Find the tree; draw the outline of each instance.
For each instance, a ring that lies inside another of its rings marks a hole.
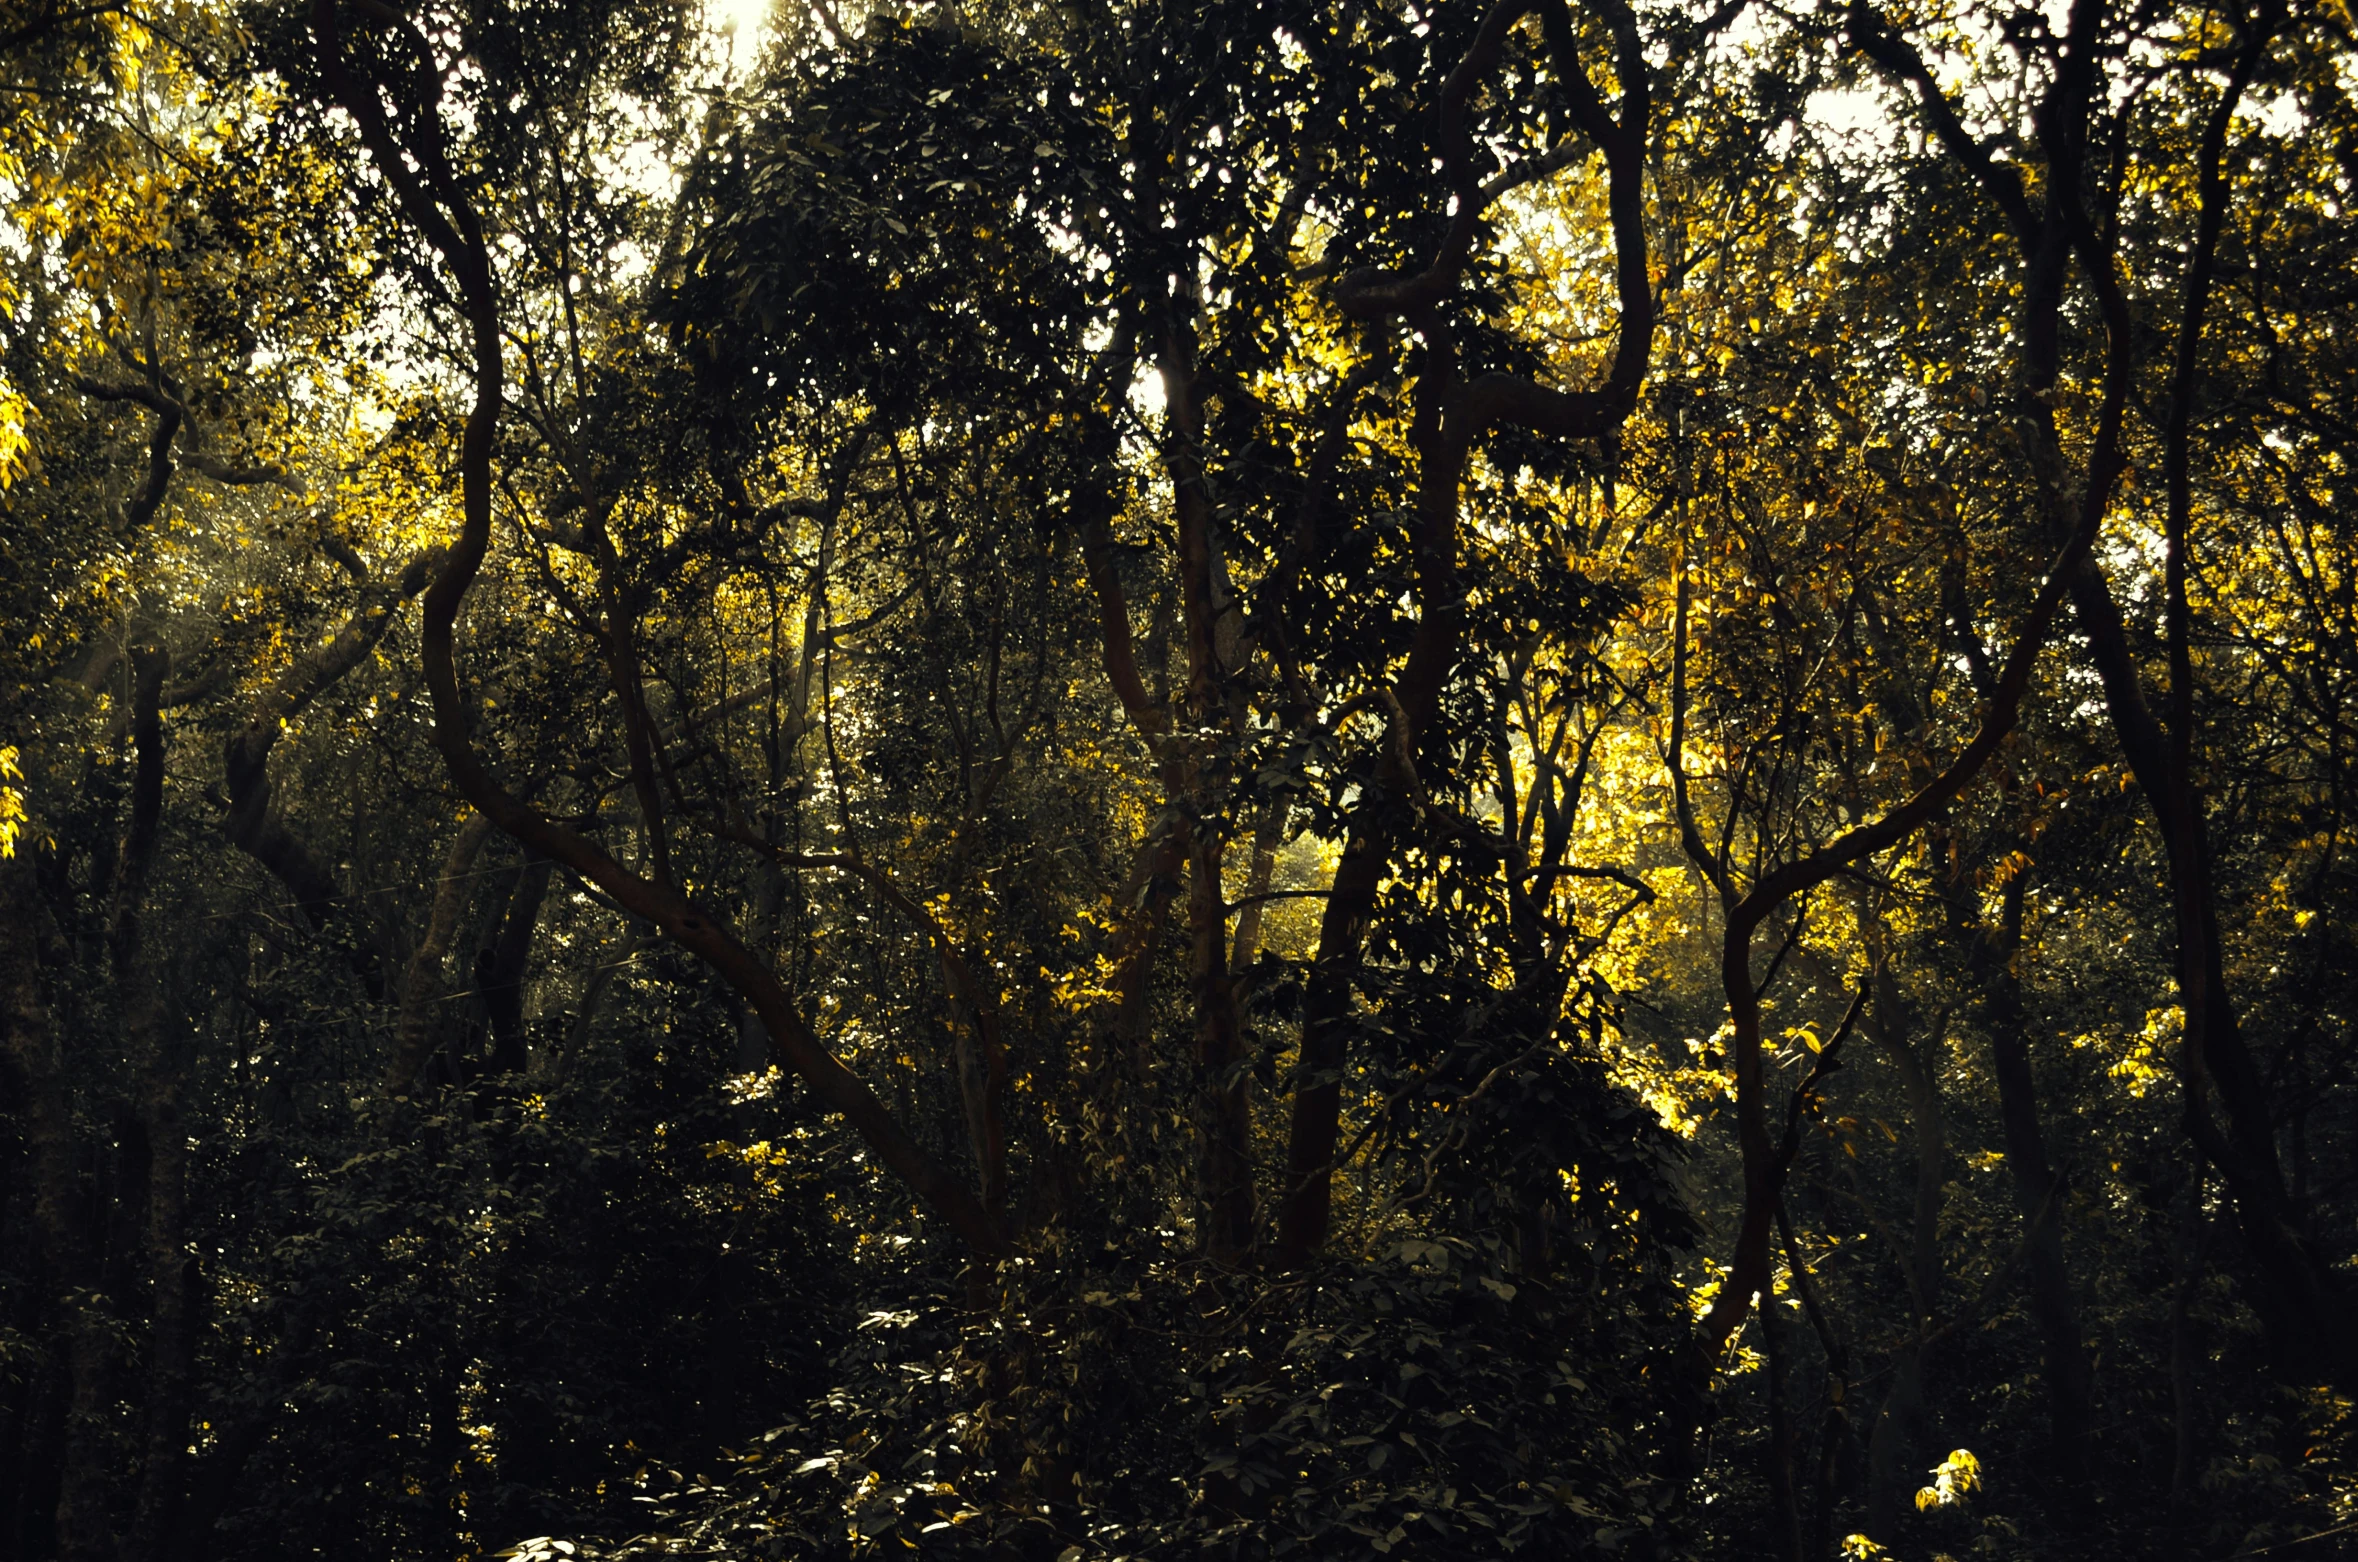
[[[311,3],[6,11],[1,794],[8,910],[0,1334],[10,1556],[598,1554],[1431,1555],[2235,1554],[2333,1531],[2349,1464],[2339,1308],[2351,1242],[2344,878],[2348,18],[2262,8],[2010,12],[1555,4],[787,8],[748,53],[676,6]]]

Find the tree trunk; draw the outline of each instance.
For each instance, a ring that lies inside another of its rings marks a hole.
[[[1196,1060],[1202,1081],[1204,1253],[1216,1263],[1234,1264],[1254,1246],[1256,1219],[1251,1136],[1251,1069],[1243,1052],[1241,1027],[1233,992],[1223,886],[1223,844],[1211,829],[1199,829],[1190,858],[1190,920],[1193,937],[1192,974],[1197,1019]]]
[[[1868,1496],[1865,1534],[1887,1548],[1897,1544],[1916,1480],[1925,1417],[1920,1346],[1910,1342],[1896,1353],[1890,1366],[1892,1380],[1870,1434],[1868,1458]]]
[[[2051,1436],[2048,1476],[2061,1499],[2060,1510],[2070,1511],[2083,1494],[2087,1477],[2086,1446],[2092,1424],[2089,1367],[2064,1247],[2064,1189],[2049,1162],[2041,1123],[2020,980],[2013,963],[2020,949],[2027,866],[2022,866],[2006,884],[2001,926],[1983,934],[1974,947],[1998,1093],[2007,1164],[2024,1230],[2028,1300],[2041,1337]]]
[[[1826,1356],[1824,1409],[1819,1428],[1811,1514],[1804,1555],[1816,1562],[1829,1556],[1838,1464],[1850,1441],[1851,1365],[1848,1349],[1834,1327],[1816,1287],[1806,1256],[1795,1239],[1783,1200],[1779,1200],[1777,1223],[1794,1289]]]
[[[1257,960],[1261,946],[1261,925],[1274,872],[1276,848],[1282,838],[1285,809],[1282,805],[1263,807],[1255,833],[1244,902],[1238,912],[1230,965],[1231,973],[1240,976]]]
[[[1868,1033],[1899,1069],[1908,1096],[1916,1167],[1909,1246],[1902,1258],[1913,1311],[1911,1335],[1893,1358],[1893,1382],[1871,1433],[1868,1535],[1887,1546],[1895,1542],[1916,1471],[1928,1439],[1924,1384],[1925,1348],[1919,1341],[1938,1309],[1943,1282],[1939,1224],[1945,1193],[1946,1145],[1945,1120],[1939,1091],[1938,1058],[1945,1039],[1936,1033],[1925,1036],[1921,1055],[1910,1032],[1913,1023],[1879,947],[1874,999],[1868,1015]]]
[[[415,1085],[431,1059],[443,1030],[441,1011],[443,965],[472,886],[471,866],[492,829],[489,817],[470,809],[453,839],[437,882],[426,930],[410,961],[395,1029],[394,1049],[383,1082],[387,1094],[403,1094]]]
[[[2286,1382],[2330,1381],[2345,1389],[2358,1382],[2358,1346],[2341,1322],[2348,1304],[2330,1264],[2301,1233],[2285,1187],[2265,1082],[2244,1038],[2227,988],[2216,907],[2204,894],[2179,917],[2181,991],[2199,995],[2187,1020],[2187,1044],[2181,1048],[2188,1131],[2207,1160],[2220,1172],[2233,1203],[2247,1258],[2258,1273],[2242,1290],[2267,1334],[2273,1371]],[[2116,736],[2163,835],[2174,892],[2183,900],[2186,880],[2207,880],[2207,850],[2201,813],[2176,814],[2165,804],[2174,786],[2168,744],[2144,697],[2141,680],[2111,588],[2092,560],[2082,559],[2070,580],[2074,607],[2100,677]],[[2214,1090],[2229,1122],[2224,1134],[2211,1122],[2208,1095]]]
[[[0,980],[5,982],[7,1057],[20,1101],[34,1186],[34,1221],[44,1246],[43,1269],[57,1312],[66,1400],[54,1520],[59,1556],[66,1562],[111,1562],[115,1546],[109,1518],[108,1393],[114,1334],[93,1281],[81,1148],[74,1130],[72,1100],[62,1067],[37,951],[42,922],[30,850],[0,868],[15,936],[0,939]]]
[[[2193,1498],[2201,1435],[2197,1374],[2201,1352],[2191,1308],[2205,1270],[2211,1225],[2204,1211],[2205,1190],[2201,1164],[2198,1160],[2181,1226],[2179,1274],[2172,1294],[2170,1376],[2173,1404],[2173,1455],[2169,1494],[2174,1502],[2185,1503]]]
[[[1234,604],[1214,535],[1215,520],[1201,453],[1202,432],[1191,321],[1182,312],[1166,328],[1160,363],[1170,421],[1164,437],[1164,462],[1173,482],[1188,674],[1186,703],[1198,735],[1177,774],[1184,796],[1170,799],[1190,814],[1188,911],[1202,1137],[1200,1173],[1205,1214],[1203,1250],[1215,1263],[1234,1264],[1255,1244],[1257,1222],[1252,1155],[1251,1080],[1234,993],[1224,870],[1226,797],[1214,746],[1234,725],[1227,698],[1230,660],[1242,654],[1224,624]],[[1184,288],[1174,310],[1190,310],[1193,301]]]
[[[1369,805],[1352,824],[1325,903],[1318,948],[1304,1001],[1301,1039],[1292,1084],[1292,1112],[1277,1242],[1287,1261],[1296,1262],[1323,1247],[1330,1226],[1332,1167],[1338,1141],[1342,1073],[1353,1022],[1352,1007],[1361,952],[1389,851],[1389,838]]]
[[[528,1071],[530,1058],[524,1011],[525,980],[534,936],[555,865],[547,858],[527,852],[527,860],[513,890],[495,941],[476,963],[476,984],[487,1012],[493,1038],[492,1071],[520,1076]]]
[[[1760,1315],[1767,1382],[1769,1418],[1767,1460],[1779,1551],[1792,1562],[1805,1562],[1806,1554],[1795,1459],[1799,1439],[1792,1400],[1794,1334],[1773,1294],[1764,1297]]]
[[[159,710],[170,659],[160,647],[143,643],[132,647],[131,731],[135,757],[129,821],[113,907],[113,968],[127,1053],[144,1085],[136,1110],[139,1136],[145,1147],[142,1244],[149,1309],[146,1349],[146,1433],[127,1552],[135,1562],[162,1562],[182,1495],[182,1469],[189,1428],[189,1383],[194,1347],[191,1313],[197,1274],[187,1241],[187,1133],[180,1106],[188,1058],[169,1026],[163,976],[145,933],[148,894],[159,843],[166,757]]]
[[[146,1103],[144,1122],[151,1149],[146,1240],[151,1311],[148,1338],[147,1428],[138,1497],[127,1550],[135,1562],[167,1562],[184,1490],[195,1345],[194,1312],[199,1296],[199,1267],[189,1248],[187,1229],[187,1137],[180,1106],[181,1069],[160,1073]]]

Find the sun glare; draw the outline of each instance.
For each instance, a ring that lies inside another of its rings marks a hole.
[[[750,68],[758,55],[764,30],[772,12],[772,0],[706,0],[704,11],[706,26],[727,39],[732,68],[740,75]]]

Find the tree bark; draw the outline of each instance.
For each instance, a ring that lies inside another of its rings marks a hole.
[[[1278,1224],[1278,1248],[1289,1262],[1298,1262],[1323,1247],[1329,1230],[1333,1165],[1339,1138],[1342,1075],[1354,1022],[1353,1005],[1360,957],[1389,853],[1389,833],[1375,817],[1375,807],[1364,805],[1351,824],[1322,912],[1320,938],[1304,1000],[1301,1038],[1292,1084],[1292,1108],[1284,1186]]]

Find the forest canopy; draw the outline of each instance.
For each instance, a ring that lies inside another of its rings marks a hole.
[[[2358,24],[2345,0],[742,0],[0,0],[0,1559],[895,1558],[2313,1558],[2358,1541],[2358,800]]]

